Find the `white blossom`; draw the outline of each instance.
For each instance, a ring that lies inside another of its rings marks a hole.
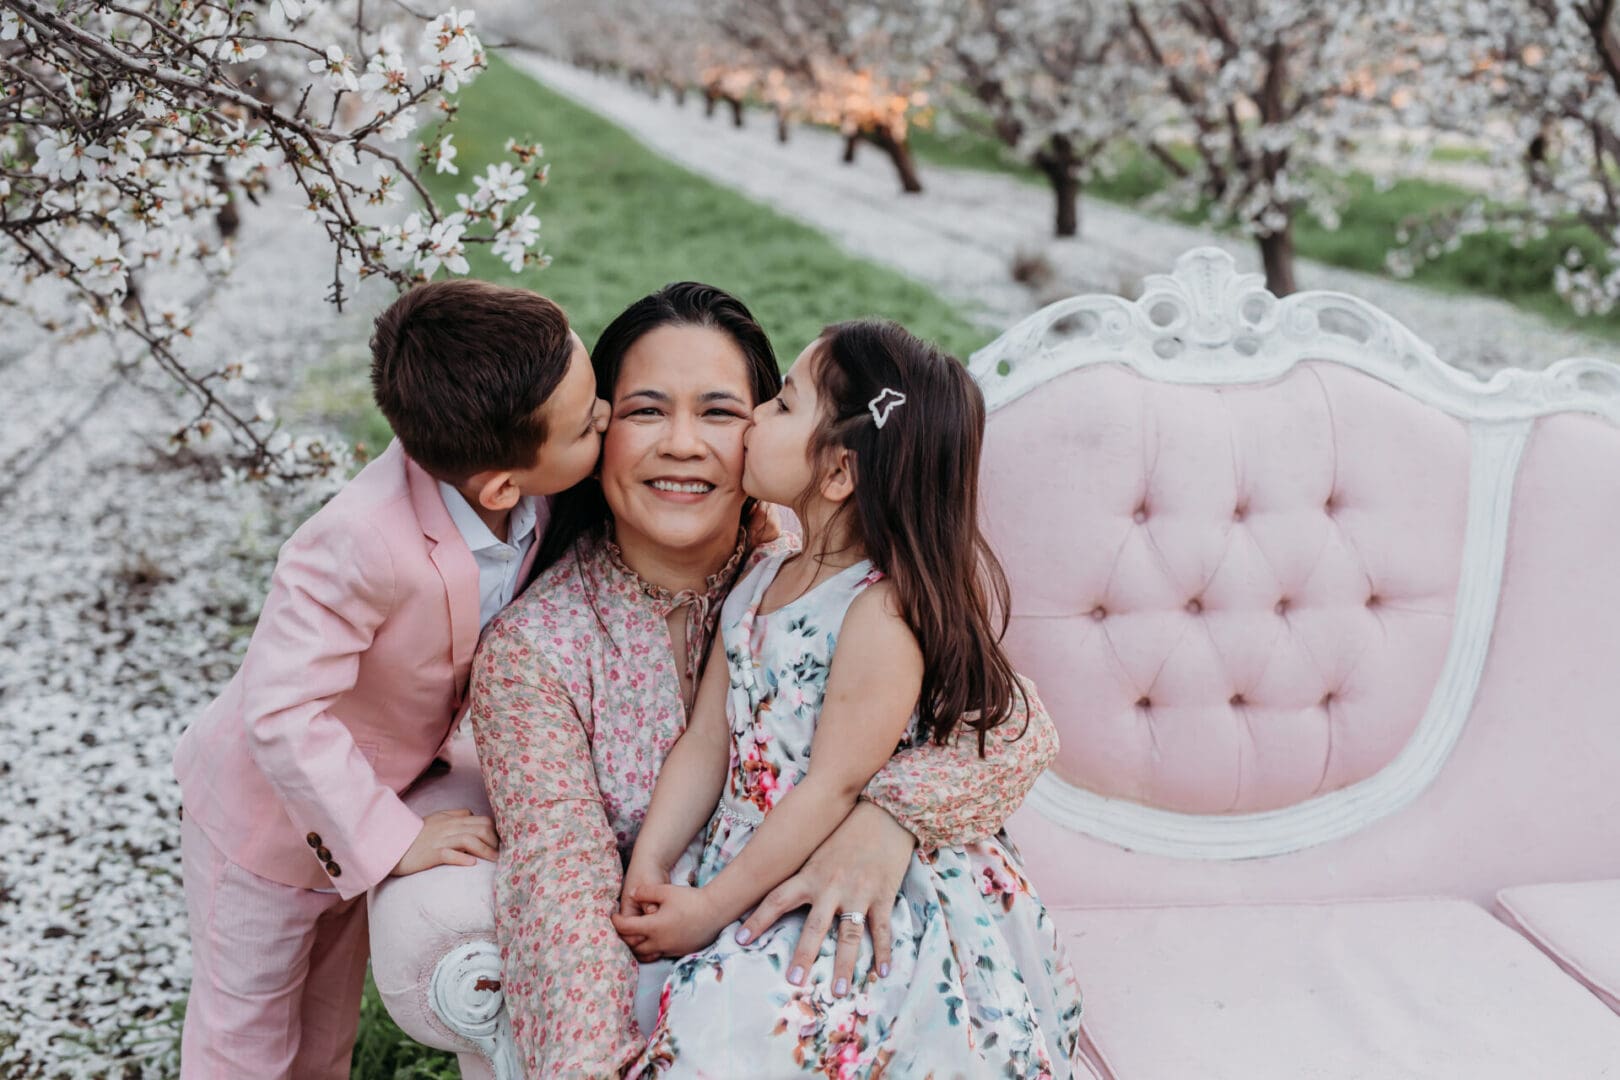
[[[334,90],[358,91],[359,83],[354,73],[352,60],[339,45],[330,45],[326,47],[324,59],[308,61],[308,68],[312,73],[325,73],[328,88]]]

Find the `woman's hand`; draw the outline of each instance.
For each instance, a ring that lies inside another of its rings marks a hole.
[[[810,905],[787,976],[790,984],[801,984],[835,919],[841,912],[865,915],[865,930],[855,921],[838,922],[832,994],[842,996],[850,989],[862,936],[869,931],[873,941],[873,964],[881,978],[888,974],[891,955],[891,912],[915,845],[915,839],[884,810],[862,800],[797,873],[768,894],[738,931],[738,941],[744,944],[757,938],[787,912]]]
[[[666,881],[625,890],[626,900],[648,913],[639,915],[615,914],[612,918],[614,926],[639,961],[644,963],[664,957],[680,957],[705,948],[713,942],[729,920],[723,917],[703,889],[670,884]]]

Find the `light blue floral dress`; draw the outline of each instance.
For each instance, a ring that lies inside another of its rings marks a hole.
[[[1000,836],[970,845],[914,854],[892,913],[893,953],[890,976],[878,978],[864,942],[850,993],[831,996],[834,939],[830,936],[800,987],[784,980],[805,913],[786,916],[748,947],[735,944],[735,923],[712,946],[677,962],[665,986],[648,1048],[627,1077],[867,1078],[1070,1078],[1082,1011],[1079,988],[1061,948],[1054,924],[1024,877],[1009,842]],[[701,841],[676,868],[674,881],[706,884],[742,849],[762,819],[805,774],[839,628],[853,599],[880,576],[868,562],[857,563],[774,612],[759,614],[760,601],[789,552],[763,561],[734,588],[719,620],[730,676],[727,712],[731,731],[730,769],[722,800]]]

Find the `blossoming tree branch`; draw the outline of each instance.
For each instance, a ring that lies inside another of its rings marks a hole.
[[[438,272],[465,273],[467,244],[485,243],[514,270],[544,262],[531,190],[547,178],[539,146],[508,139],[509,160],[490,166],[452,211],[438,205],[422,181],[426,171],[457,173],[455,143],[440,128],[420,147],[411,141],[427,124],[454,119],[453,96],[487,66],[471,11],[453,8],[433,17],[394,3],[359,0],[0,0],[0,268],[0,305],[23,309],[51,332],[101,331],[130,342],[183,388],[195,407],[171,439],[181,447],[225,435],[231,444],[232,474],[285,482],[325,475],[348,461],[343,446],[281,431],[269,402],[242,387],[254,374],[248,364],[189,354],[185,346],[198,312],[231,268],[238,200],[294,199],[332,243],[329,301],[341,307],[361,278],[382,277],[401,289]],[[406,213],[408,193],[420,207]]]

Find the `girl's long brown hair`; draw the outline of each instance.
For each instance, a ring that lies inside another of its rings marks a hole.
[[[819,474],[829,468],[837,447],[852,451],[855,471],[854,495],[844,508],[851,536],[893,584],[905,620],[919,640],[924,662],[918,709],[919,737],[943,744],[960,723],[976,730],[982,756],[987,733],[1010,719],[1023,692],[1000,642],[1006,629],[1010,594],[1004,573],[978,526],[978,473],[985,421],[983,394],[960,362],[891,321],[857,320],[824,328],[812,370],[822,415],[809,452]],[[881,429],[869,405],[887,389],[904,395],[904,403],[891,408]]]

